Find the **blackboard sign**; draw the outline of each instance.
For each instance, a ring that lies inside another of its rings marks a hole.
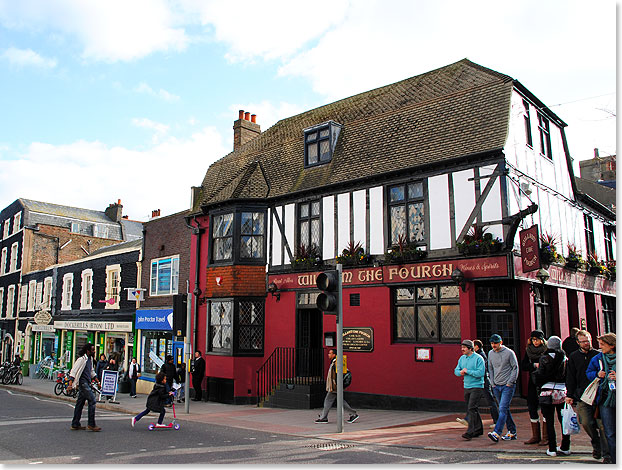
[[[373,328],[369,327],[349,328],[343,327],[343,350],[351,352],[372,352],[374,348]]]

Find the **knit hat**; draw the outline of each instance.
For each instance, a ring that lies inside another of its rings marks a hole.
[[[540,330],[535,330],[531,332],[530,337],[531,338],[537,338],[543,340],[545,339],[544,333]]]
[[[501,336],[497,334],[493,334],[490,338],[489,342],[492,343],[498,343],[502,342],[502,340]]]
[[[547,341],[547,345],[549,349],[554,349],[558,350],[561,349],[562,339],[557,336],[551,336]]]
[[[470,339],[466,339],[462,341],[461,345],[465,346],[470,349],[472,350],[474,349],[474,345],[473,341],[469,340]]]

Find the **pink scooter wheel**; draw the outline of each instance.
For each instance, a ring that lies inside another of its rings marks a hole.
[[[175,431],[176,430],[179,430],[180,428],[180,424],[176,423],[174,426]]]

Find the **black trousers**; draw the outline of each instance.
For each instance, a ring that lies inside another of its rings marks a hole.
[[[561,410],[562,410],[565,404],[541,404],[541,410],[546,422],[548,436],[549,450],[550,452],[556,451],[557,444],[555,426],[555,419],[554,417],[555,413],[561,426],[562,422]],[[562,434],[562,440],[560,446],[561,450],[570,450],[570,435],[566,435]]]
[[[473,435],[483,434],[483,426],[481,416],[479,412],[479,405],[481,400],[484,396],[484,388],[469,388],[464,390],[464,397],[467,404],[467,411],[466,418],[468,425],[467,433]]]
[[[192,381],[193,387],[195,391],[195,399],[200,400],[202,400],[202,387],[203,377],[198,377],[192,376]]]

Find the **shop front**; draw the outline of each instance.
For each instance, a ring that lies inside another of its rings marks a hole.
[[[32,347],[33,363],[36,363],[46,358],[51,358],[55,360],[58,341],[54,326],[49,324],[43,325],[33,324],[31,329],[32,335]]]
[[[175,344],[173,334],[173,308],[164,308],[162,309],[140,309],[136,311],[135,326],[139,340],[138,341],[139,346],[136,357],[141,367],[142,371],[141,377],[137,383],[137,393],[149,393],[152,389],[155,378],[165,360],[166,355],[174,355]]]

